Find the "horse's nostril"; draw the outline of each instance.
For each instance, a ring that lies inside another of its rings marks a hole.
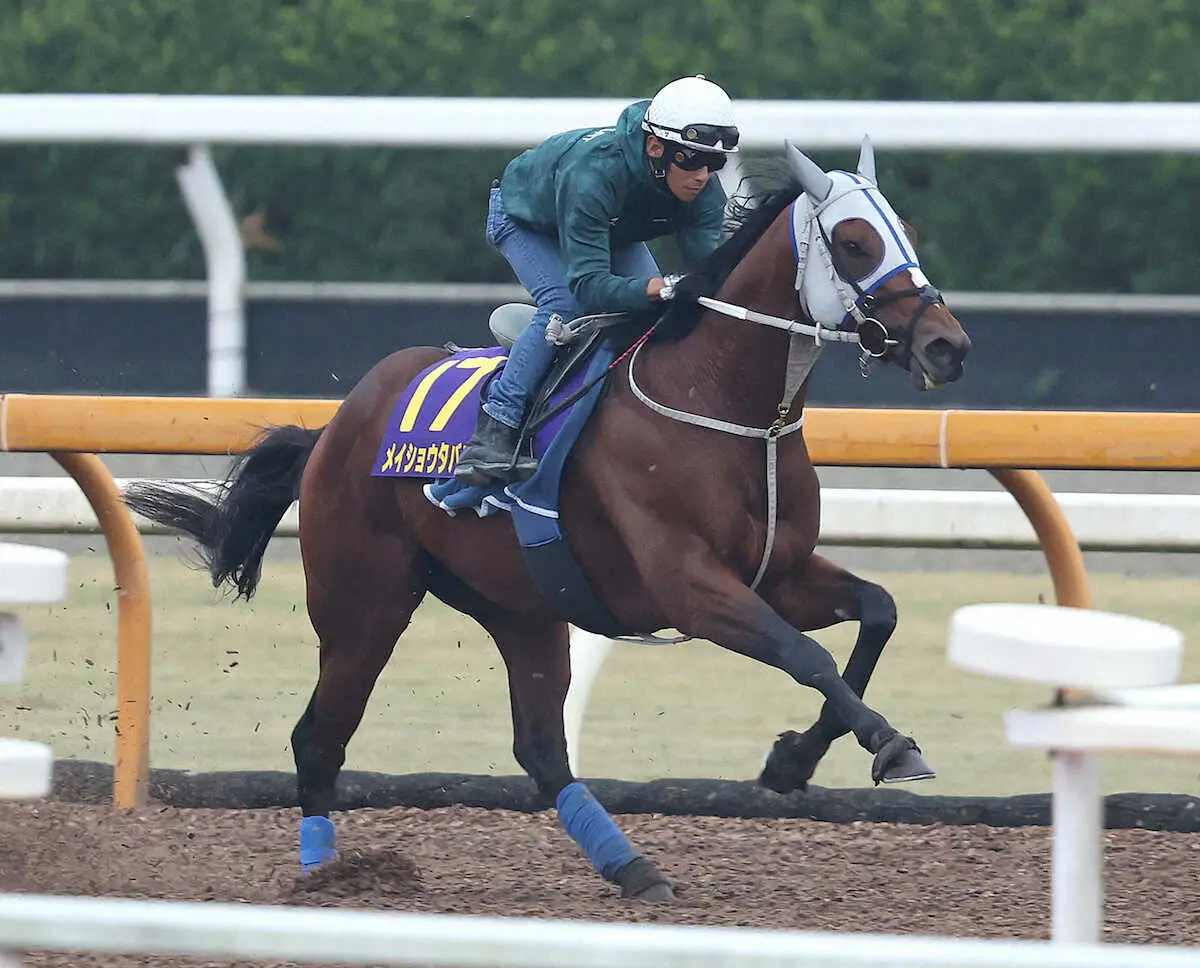
[[[957,348],[948,339],[938,337],[932,340],[924,346],[924,354],[927,360],[932,364],[940,367],[952,365],[960,359],[960,354]]]

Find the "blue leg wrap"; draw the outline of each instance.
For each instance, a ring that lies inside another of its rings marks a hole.
[[[583,849],[592,865],[608,880],[612,880],[617,871],[640,856],[604,809],[583,783],[573,782],[562,789],[558,795],[556,805],[560,821],[567,832]]]
[[[299,838],[300,862],[304,870],[308,871],[323,863],[336,857],[334,825],[328,817],[318,816],[309,816],[301,819]]]

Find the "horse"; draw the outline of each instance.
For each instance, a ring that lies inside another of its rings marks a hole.
[[[825,697],[816,723],[802,732],[784,730],[769,753],[758,782],[781,794],[804,789],[831,742],[850,732],[872,758],[872,780],[894,782],[933,776],[917,745],[862,700],[864,691],[898,619],[888,591],[814,553],[820,522],[819,483],[803,438],[803,411],[813,363],[828,344],[857,345],[864,368],[885,361],[907,369],[918,391],[959,380],[971,341],[920,268],[909,230],[877,188],[873,147],[864,138],[856,171],[826,171],[787,141],[785,184],[731,206],[727,240],[685,275],[655,333],[618,357],[565,468],[561,486],[561,527],[593,592],[622,628],[644,634],[671,628],[776,668]],[[310,620],[319,640],[319,673],[313,693],[291,735],[300,810],[300,861],[306,870],[338,857],[332,820],[336,780],[377,678],[426,593],[473,617],[494,640],[507,667],[516,760],[598,872],[626,897],[659,903],[675,897],[670,881],[630,841],[570,769],[562,719],[570,675],[568,622],[532,581],[508,515],[449,515],[426,498],[421,482],[368,475],[392,407],[414,376],[448,355],[447,348],[415,347],[393,352],[362,377],[324,428],[273,427],[236,461],[217,493],[170,481],[132,487],[123,495],[129,508],[194,538],[215,586],[227,583],[248,600],[259,581],[264,550],[284,512],[299,499],[300,539]],[[847,621],[859,622],[857,639],[841,674],[831,654],[807,633]]]

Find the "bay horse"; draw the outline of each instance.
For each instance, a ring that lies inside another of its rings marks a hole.
[[[801,430],[811,366],[826,343],[857,343],[864,363],[886,360],[908,369],[918,390],[959,379],[971,341],[922,272],[904,225],[876,186],[874,151],[865,138],[856,172],[826,172],[789,143],[785,148],[790,175],[784,187],[732,208],[732,235],[685,277],[658,334],[619,360],[566,468],[561,491],[562,528],[598,598],[626,629],[647,633],[671,628],[777,668],[826,699],[814,726],[780,734],[758,779],[780,794],[804,788],[832,741],[850,731],[871,757],[874,782],[932,777],[916,743],[863,702],[863,693],[898,617],[888,591],[814,554],[820,522],[819,485]],[[216,586],[228,581],[247,600],[255,591],[266,546],[285,511],[298,498],[308,612],[320,643],[318,683],[291,736],[297,774],[301,861],[306,869],[337,857],[332,820],[336,780],[377,678],[427,592],[475,619],[493,638],[508,668],[516,758],[597,870],[626,896],[654,902],[673,898],[670,882],[629,841],[569,768],[562,713],[570,676],[568,626],[538,591],[525,567],[509,515],[448,515],[424,496],[420,480],[380,478],[369,473],[394,402],[416,374],[448,354],[439,347],[398,350],[367,372],[324,428],[274,427],[241,457],[216,495],[175,482],[129,488],[128,507],[196,538]],[[846,621],[860,623],[857,640],[841,675],[830,653],[806,633]]]

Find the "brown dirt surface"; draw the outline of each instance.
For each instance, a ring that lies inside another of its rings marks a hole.
[[[595,874],[550,812],[530,814],[472,808],[359,810],[335,815],[341,858],[313,875],[301,875],[296,858],[298,811],[182,809],[158,806],[117,814],[109,805],[53,801],[0,805],[0,891],[352,907],[422,912],[1006,938],[1046,938],[1049,924],[1050,831],[1043,827],[930,826],[642,815],[616,818],[637,846],[677,884],[679,901],[655,908],[621,900],[618,890]],[[1106,941],[1200,946],[1200,835],[1117,829],[1106,833]],[[195,966],[196,960],[35,951],[24,956],[30,966]]]

